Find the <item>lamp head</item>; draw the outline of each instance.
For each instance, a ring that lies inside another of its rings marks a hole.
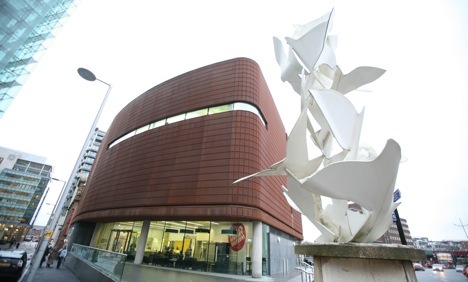
[[[90,81],[94,81],[96,80],[96,76],[90,71],[88,69],[82,68],[78,68],[78,70],[77,70],[80,76],[86,80]]]

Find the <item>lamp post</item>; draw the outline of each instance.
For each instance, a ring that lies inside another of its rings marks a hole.
[[[466,232],[465,226],[468,226],[468,225],[464,225],[461,220],[461,218],[459,218],[460,224],[460,225],[457,224],[453,224],[459,227],[462,227],[464,231],[465,235],[467,238],[468,240],[468,236],[467,231]]]
[[[83,68],[78,68],[77,71],[80,76],[84,79],[90,81],[99,81],[108,86],[108,88],[104,98],[96,115],[82,148],[80,153],[75,163],[75,165],[68,181],[68,184],[63,195],[62,196],[58,205],[57,214],[57,221],[62,213],[65,217],[67,213],[63,211],[65,202],[66,201],[71,190],[72,189],[73,181],[78,171],[81,161],[87,150],[93,137],[96,130],[97,124],[112,88],[111,84],[105,82],[97,78],[92,72],[87,69]],[[57,241],[58,233],[55,229],[52,238],[55,241]]]
[[[41,256],[44,253],[48,243],[48,240],[45,240],[45,235],[47,235],[43,233],[40,240],[38,246],[40,247],[36,248],[36,249],[32,263],[30,267],[30,272],[27,280],[28,282],[33,281],[34,276],[36,271],[40,264]],[[56,224],[58,220],[58,216],[54,216],[52,221],[51,223],[50,217],[45,228],[47,229],[54,230]],[[66,187],[67,182],[66,181],[55,178],[51,178],[51,180],[60,181],[58,182],[63,182],[63,183],[59,196],[59,198],[63,196],[63,192],[65,187]],[[54,206],[54,212],[56,209],[56,202]]]
[[[112,88],[111,84],[109,84],[99,79],[90,71],[84,68],[78,68],[78,74],[84,79],[89,81],[93,81],[97,80],[107,85],[108,89],[103,100],[90,129],[87,137],[84,143],[79,156],[78,157],[65,189],[61,194],[58,203],[54,208],[53,219],[50,226],[52,227],[53,233],[55,236],[55,231],[56,225],[62,213],[67,196],[70,192],[72,186],[73,180],[77,172],[80,165],[81,159],[84,155],[87,149],[96,129],[97,124],[110,92]],[[36,254],[32,267],[31,272],[28,277],[27,282],[32,282],[34,277],[35,272],[40,264],[40,260]],[[42,241],[38,253],[43,254],[46,248],[47,242]],[[52,239],[57,239],[52,236]]]

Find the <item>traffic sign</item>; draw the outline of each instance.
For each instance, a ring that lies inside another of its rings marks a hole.
[[[394,202],[398,201],[401,197],[401,193],[399,189],[398,189],[394,191],[393,200]]]

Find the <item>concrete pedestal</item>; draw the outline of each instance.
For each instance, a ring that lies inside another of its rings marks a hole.
[[[385,282],[417,281],[415,273],[412,267],[412,261],[425,260],[425,255],[423,250],[419,250],[403,245],[375,244],[351,243],[344,244],[332,243],[318,243],[312,244],[295,246],[295,251],[297,255],[313,256],[314,260],[314,282],[331,281],[358,281],[362,282],[387,281]]]

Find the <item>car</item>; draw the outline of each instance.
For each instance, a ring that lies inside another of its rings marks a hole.
[[[419,263],[413,263],[413,269],[416,271],[425,271],[425,268]]]
[[[0,250],[0,277],[7,278],[13,278],[18,280],[22,277],[23,270],[26,266],[27,262],[27,255],[26,251],[22,250],[12,250],[14,251],[6,250]]]
[[[444,268],[442,264],[433,264],[432,269],[434,271],[439,271],[443,272],[444,270]]]
[[[455,269],[456,269],[456,272],[463,272],[464,266],[465,265],[457,265]]]

